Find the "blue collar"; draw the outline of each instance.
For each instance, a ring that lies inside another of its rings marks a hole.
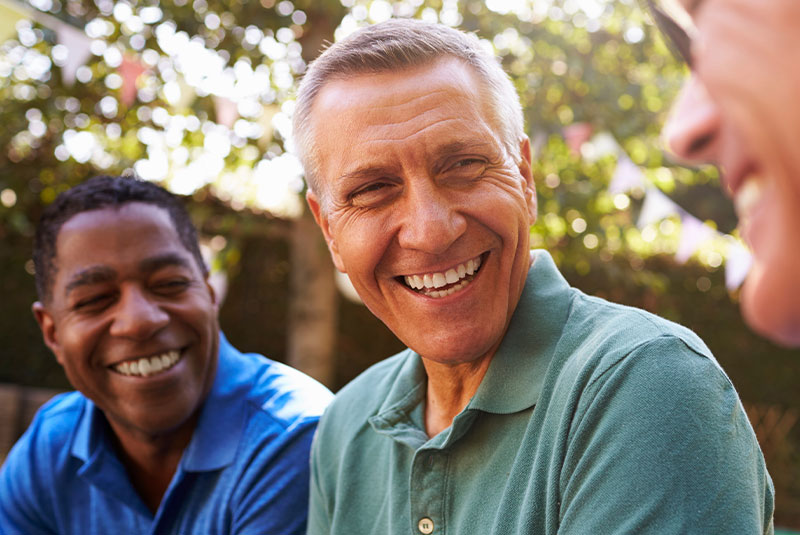
[[[224,335],[220,332],[218,365],[212,388],[203,404],[193,436],[182,457],[181,469],[185,471],[198,472],[218,470],[230,465],[234,460],[246,422],[246,416],[237,402],[237,391],[249,385],[237,377],[243,371],[236,363],[237,350],[231,346]],[[84,462],[80,475],[101,474],[101,466],[113,459],[120,465],[109,437],[110,429],[102,413],[88,398],[72,441],[71,454]]]

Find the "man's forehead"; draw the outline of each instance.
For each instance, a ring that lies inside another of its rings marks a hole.
[[[314,103],[314,111],[345,108],[362,102],[366,99],[380,101],[384,107],[399,107],[409,102],[409,94],[416,94],[428,99],[443,90],[456,88],[471,97],[479,96],[477,75],[472,68],[456,58],[446,56],[434,61],[415,66],[410,66],[399,70],[371,72],[332,78],[323,85]],[[417,91],[424,86],[425,92]]]
[[[137,244],[141,248],[146,248],[158,241],[171,244],[182,253],[191,254],[182,242],[172,219],[165,208],[153,204],[135,201],[117,205],[102,207],[77,213],[64,222],[58,232],[55,251],[56,262],[60,264],[64,261],[78,264],[95,256],[105,257],[113,252],[119,251],[121,246]],[[131,231],[134,226],[138,231]],[[136,249],[129,246],[129,250]]]
[[[150,223],[166,228],[170,228],[177,236],[178,232],[167,210],[160,206],[150,203],[138,201],[131,201],[116,205],[103,206],[79,212],[66,219],[59,229],[57,239],[77,229],[85,230],[95,227],[103,227],[111,220],[123,220]],[[95,244],[99,246],[104,244]]]

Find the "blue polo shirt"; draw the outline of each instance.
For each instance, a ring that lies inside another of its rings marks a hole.
[[[756,437],[731,382],[701,340],[690,331],[643,311],[590,297],[566,284],[546,251],[537,251],[518,305],[506,333],[475,395],[448,428],[432,438],[425,433],[424,419],[427,379],[420,355],[409,349],[376,365],[345,387],[323,415],[313,449],[309,535],[410,535],[597,535],[772,534],[773,490]]]
[[[94,404],[77,391],[58,396],[44,406],[9,455],[0,473],[0,535],[77,534],[81,535],[148,534],[262,534],[279,535],[300,534],[306,531],[309,447],[320,414],[331,398],[330,392],[314,380],[289,367],[254,354],[241,354],[220,335],[219,363],[215,381],[201,411],[196,429],[156,514],[151,513],[132,486],[111,442],[110,429],[104,416]]]

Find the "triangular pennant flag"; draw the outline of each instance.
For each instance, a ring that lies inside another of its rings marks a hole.
[[[716,231],[695,217],[689,214],[684,214],[681,218],[681,233],[678,248],[675,257],[676,261],[682,264],[686,262],[699,248],[704,243],[715,237]]]
[[[744,281],[752,265],[753,258],[751,253],[739,242],[732,239],[726,260],[725,271],[726,286],[729,292],[739,288]]]
[[[62,78],[65,85],[70,86],[74,84],[77,70],[87,62],[91,55],[91,40],[83,31],[66,24],[59,24],[55,31],[58,43],[66,47],[68,51],[68,55],[66,61],[62,67]]]
[[[592,126],[588,123],[572,123],[572,124],[564,127],[564,138],[571,153],[577,156],[581,153],[581,146],[588,141],[592,136]]]
[[[620,157],[608,188],[608,193],[614,195],[632,190],[636,188],[644,188],[645,185],[644,174],[640,168],[635,164],[631,160],[628,156],[623,153]]]
[[[216,119],[217,124],[223,125],[229,128],[232,128],[235,122],[239,117],[237,104],[228,98],[215,95],[214,94],[213,99],[215,107]]]
[[[563,135],[570,150],[574,155],[579,155],[580,153],[581,146],[591,138],[593,128],[591,124],[584,122],[569,124],[563,130]]]
[[[121,101],[124,105],[129,106],[135,102],[137,91],[136,83],[138,79],[143,73],[147,71],[147,67],[137,58],[132,56],[125,56],[122,61],[119,67],[119,73],[122,78]]]
[[[670,199],[658,189],[654,187],[648,187],[646,190],[646,196],[637,223],[637,228],[642,228],[652,223],[680,213],[680,208]]]
[[[16,24],[21,20],[28,18],[27,14],[23,7],[15,5],[15,3],[4,1],[0,3],[0,44],[16,35]]]

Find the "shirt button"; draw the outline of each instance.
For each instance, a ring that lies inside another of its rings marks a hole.
[[[419,520],[418,524],[418,528],[421,533],[425,535],[428,535],[432,533],[434,529],[434,525],[431,519],[426,517]]]

